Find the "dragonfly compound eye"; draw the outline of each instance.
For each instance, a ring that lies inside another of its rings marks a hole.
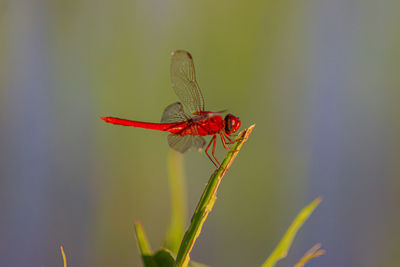
[[[225,132],[228,134],[234,133],[235,132],[240,128],[241,124],[240,119],[237,117],[231,114],[227,114],[225,118]]]

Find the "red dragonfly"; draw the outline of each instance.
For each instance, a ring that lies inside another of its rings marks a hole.
[[[193,60],[190,52],[179,50],[172,53],[171,66],[170,71],[172,86],[177,95],[191,114],[190,115],[184,111],[183,105],[179,102],[174,103],[166,107],[162,115],[161,123],[155,123],[135,121],[111,117],[101,117],[104,121],[109,123],[126,126],[130,126],[169,132],[168,139],[168,143],[170,147],[182,153],[186,152],[189,148],[193,147],[199,149],[203,148],[206,142],[203,136],[212,135],[211,139],[204,152],[217,168],[220,164],[215,156],[215,150],[217,135],[221,137],[222,143],[225,149],[231,150],[227,145],[233,143],[231,137],[240,127],[241,123],[239,118],[231,114],[227,114],[224,119],[219,114],[226,111],[214,112],[205,110],[204,100],[195,76],[195,72]],[[212,144],[212,159],[207,152]]]

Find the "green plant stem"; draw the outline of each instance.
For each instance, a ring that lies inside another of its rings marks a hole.
[[[195,242],[201,231],[202,226],[208,215],[212,209],[216,199],[216,194],[221,181],[233,162],[245,141],[247,140],[255,125],[253,125],[241,132],[232,147],[232,151],[229,151],[226,157],[219,168],[212,174],[199,202],[192,218],[191,223],[184,236],[176,258],[176,267],[186,267],[190,260],[189,254]]]
[[[174,151],[171,148],[168,154],[168,163],[169,183],[171,195],[171,219],[170,224],[167,230],[165,239],[164,243],[164,247],[170,250],[175,253],[177,253],[184,234],[186,219],[187,221],[187,208],[186,203],[185,180],[183,164],[183,157],[181,153]]]

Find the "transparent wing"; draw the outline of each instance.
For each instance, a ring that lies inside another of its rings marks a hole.
[[[200,150],[205,146],[206,142],[205,139],[201,136],[197,136],[199,135],[195,136],[191,136],[193,137],[192,140],[192,147],[197,148],[195,149]]]
[[[195,135],[197,136],[190,135],[182,136],[174,134],[169,134],[167,138],[168,138],[168,143],[171,148],[182,153],[184,153],[189,149],[192,147],[199,149],[203,148],[206,142],[204,138],[200,136]]]
[[[195,73],[194,65],[192,57],[190,53],[182,50],[179,50],[172,53],[171,64],[171,80],[172,86],[175,92],[180,99],[187,108],[192,114],[198,113],[204,111],[204,100],[201,92],[196,80]]]
[[[182,105],[180,102],[176,102],[166,107],[164,111],[161,119],[161,123],[181,122],[190,119],[190,116],[185,113]]]

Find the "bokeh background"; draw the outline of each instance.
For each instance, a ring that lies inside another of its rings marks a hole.
[[[169,150],[165,133],[108,125],[98,118],[107,115],[146,121],[158,121],[164,108],[177,99],[170,85],[169,74],[170,52],[184,48],[193,54],[199,83],[210,111],[226,109],[241,118],[244,127],[257,123],[255,130],[224,180],[218,195],[218,200],[191,255],[193,259],[214,266],[260,266],[275,246],[298,211],[318,195],[325,199],[299,233],[288,256],[278,266],[292,266],[314,243],[321,242],[328,253],[307,266],[398,266],[400,241],[400,140],[400,74],[400,2],[396,0],[245,1],[121,0],[116,1],[92,0],[49,1],[43,0],[0,0],[0,266],[62,266],[59,245],[64,245],[70,266],[141,266],[133,231],[134,218],[142,221],[154,249],[162,243],[170,212],[166,159]],[[188,213],[192,213],[213,167],[203,153],[190,152],[185,155],[188,196]],[[219,145],[219,158],[225,153]]]

